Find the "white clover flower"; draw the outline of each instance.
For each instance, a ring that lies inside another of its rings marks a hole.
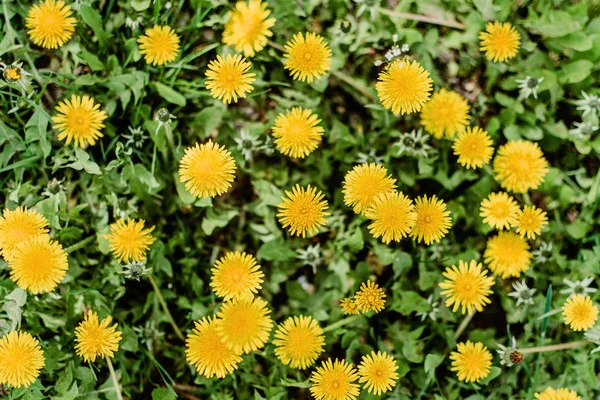
[[[563,278],[563,282],[569,287],[560,291],[561,294],[568,294],[569,297],[575,294],[583,294],[585,295],[589,293],[596,293],[598,289],[589,287],[592,282],[594,281],[594,277],[589,277],[582,280],[571,281],[567,278]]]
[[[517,299],[517,306],[521,305],[522,303],[528,305],[526,304],[533,305],[534,303],[533,296],[537,290],[534,288],[529,288],[524,279],[520,282],[516,282],[512,284],[514,291],[508,294],[508,296],[512,297]]]
[[[439,311],[438,307],[439,303],[438,301],[434,301],[434,299],[433,295],[429,295],[427,299],[427,301],[430,306],[430,311],[420,312],[416,314],[419,317],[421,317],[421,321],[424,321],[428,316],[431,320],[436,321],[437,315]]]
[[[585,91],[581,91],[583,99],[574,101],[574,104],[577,105],[576,109],[584,112],[582,115],[584,117],[589,114],[596,118],[597,113],[600,108],[600,98],[596,95],[588,95]]]
[[[545,78],[534,78],[530,76],[525,77],[527,78],[521,80],[517,79],[516,82],[519,83],[520,92],[520,96],[525,99],[532,95],[537,100],[537,92],[539,89],[539,85],[543,80]]]

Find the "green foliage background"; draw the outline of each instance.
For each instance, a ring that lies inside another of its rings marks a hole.
[[[173,1],[168,9],[164,0],[79,0],[76,35],[59,50],[49,51],[31,45],[23,22],[31,3],[26,0],[2,0],[0,55],[5,64],[19,59],[32,74],[33,92],[25,99],[18,88],[0,81],[0,199],[3,207],[34,206],[49,219],[53,236],[67,247],[91,236],[94,242],[70,254],[68,276],[54,293],[35,296],[16,290],[5,263],[0,261],[1,330],[18,325],[41,339],[47,362],[40,380],[28,390],[16,390],[8,397],[23,399],[116,399],[104,361],[90,369],[74,354],[73,332],[85,306],[116,318],[124,338],[114,361],[126,395],[138,399],[226,399],[308,399],[308,373],[287,369],[274,357],[272,345],[245,358],[236,373],[222,380],[201,379],[185,361],[184,345],[175,335],[147,279],[126,281],[102,237],[110,223],[122,215],[143,219],[157,228],[148,263],[175,319],[185,333],[201,317],[213,314],[219,303],[208,287],[210,266],[226,250],[240,249],[256,255],[267,277],[261,294],[269,301],[276,323],[294,314],[310,314],[326,327],[343,319],[337,301],[358,289],[359,283],[375,277],[389,295],[385,311],[328,331],[325,355],[359,362],[362,355],[373,349],[387,350],[398,360],[401,379],[389,399],[529,399],[548,385],[571,387],[587,400],[600,395],[597,373],[599,355],[590,355],[593,345],[567,351],[525,356],[525,364],[509,368],[500,366],[495,343],[507,344],[509,327],[521,348],[583,339],[563,324],[561,315],[549,316],[544,339],[540,317],[544,312],[547,289],[552,285],[551,310],[564,304],[564,277],[574,280],[596,275],[600,269],[600,237],[598,207],[600,199],[600,135],[574,141],[568,131],[582,117],[571,101],[581,98],[581,91],[599,95],[600,21],[597,1],[411,0],[390,1],[312,0],[269,0],[269,7],[277,21],[272,40],[283,45],[296,31],[316,31],[328,40],[333,52],[332,72],[312,85],[293,81],[283,69],[281,51],[269,46],[251,60],[258,79],[249,99],[228,107],[211,98],[203,83],[207,62],[225,50],[220,40],[230,3],[223,0]],[[489,168],[472,172],[458,166],[449,141],[432,139],[429,158],[399,157],[393,145],[401,134],[420,127],[418,115],[395,117],[381,106],[373,87],[379,70],[373,65],[391,45],[394,33],[431,74],[436,89],[446,87],[462,93],[472,104],[473,124],[486,128],[498,145],[509,139],[525,138],[539,143],[552,167],[539,191],[518,198],[522,205],[530,202],[548,210],[549,226],[532,247],[537,250],[542,240],[555,244],[549,262],[535,262],[525,276],[527,283],[537,289],[534,306],[515,307],[510,280],[497,279],[491,304],[475,316],[463,338],[484,342],[495,355],[491,376],[478,385],[460,383],[449,369],[448,353],[456,346],[452,335],[461,318],[442,306],[436,321],[415,315],[431,309],[426,300],[431,294],[438,302],[441,271],[461,259],[481,259],[490,230],[477,214],[482,199],[499,188]],[[410,240],[387,246],[369,236],[367,222],[342,203],[341,183],[345,174],[356,164],[359,152],[377,154],[408,196],[435,194],[447,202],[453,218],[452,230],[439,246],[414,245]],[[326,131],[322,145],[305,160],[292,160],[277,153],[257,152],[251,161],[245,161],[234,140],[243,126],[264,141],[277,113],[293,106],[311,108],[321,116]],[[232,151],[239,168],[231,191],[211,201],[193,199],[178,182],[177,168],[185,147],[212,137]],[[92,95],[110,115],[101,142],[82,151],[58,141],[49,121],[55,104],[73,93]],[[309,239],[290,238],[274,218],[283,191],[296,183],[315,185],[326,194],[332,213],[327,229]],[[135,39],[143,32],[125,27],[125,18],[142,16],[145,28],[155,23],[172,25],[183,40],[179,59],[163,68],[148,67],[140,56]],[[512,21],[523,38],[518,57],[506,63],[490,64],[478,50],[478,35],[488,20]],[[410,12],[464,23],[463,30],[394,17],[394,12]],[[316,272],[296,259],[296,251],[320,242],[323,260]],[[543,77],[537,99],[519,99],[516,78]],[[128,126],[143,128],[149,138],[140,149],[125,142]],[[156,130],[155,113],[164,106],[176,117],[169,129]]]

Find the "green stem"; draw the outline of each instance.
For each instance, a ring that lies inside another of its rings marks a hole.
[[[372,93],[368,91],[368,89],[353,78],[341,71],[335,70],[337,71],[331,71],[331,75],[332,75],[350,85],[357,90],[371,101],[375,99]]]
[[[164,311],[178,338],[185,342],[185,338],[181,331],[177,325],[172,315],[169,310],[165,300],[160,291],[152,275],[148,275],[148,278],[153,288]]]
[[[110,373],[113,383],[115,392],[118,400],[123,400],[120,387],[118,380],[118,378],[113,367],[111,360],[108,356],[106,358]]]
[[[522,349],[516,349],[521,353],[525,354],[532,353],[538,353],[552,351],[557,351],[574,348],[585,346],[591,342],[584,340],[580,340],[582,341],[577,341],[558,344]]]
[[[271,40],[268,40],[267,44],[274,48],[280,51],[285,52],[287,52],[286,51],[285,47]]]
[[[323,332],[327,332],[332,331],[338,328],[351,323],[359,319],[361,317],[357,315],[354,316],[348,317],[340,320],[330,325],[326,326],[323,330]]]
[[[395,11],[382,8],[378,8],[378,11],[389,16],[403,19],[416,21],[439,25],[463,30],[465,29],[465,25],[456,21],[449,21],[440,19],[417,14],[397,12]]]
[[[73,245],[66,248],[65,251],[67,253],[71,253],[85,247],[95,241],[96,237],[94,236],[90,236],[78,242]]]
[[[475,313],[475,311],[474,311],[466,316],[458,327],[455,333],[454,337],[455,341],[457,341],[468,325],[472,319]]]

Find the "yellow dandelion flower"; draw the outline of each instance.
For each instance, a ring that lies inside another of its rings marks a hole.
[[[260,51],[267,45],[267,37],[273,36],[273,32],[269,29],[275,25],[276,18],[268,18],[271,11],[266,8],[267,4],[263,3],[259,0],[249,0],[249,2],[239,1],[236,3],[235,10],[229,11],[229,20],[225,25],[223,36],[223,43],[230,46],[234,46],[237,51],[242,51],[246,57],[253,57],[255,53]]]
[[[216,261],[214,266],[211,271],[211,281],[210,285],[217,296],[224,297],[224,301],[246,297],[252,297],[261,287],[264,275],[260,270],[260,266],[252,255],[237,251],[228,253],[223,257]]]
[[[39,341],[30,334],[22,331],[11,331],[0,339],[0,384],[10,386],[17,388],[30,386],[38,377],[45,364],[44,354],[39,345]]]
[[[593,304],[592,300],[589,296],[581,294],[575,294],[568,298],[562,308],[565,321],[574,331],[586,331],[590,328],[593,327],[598,319],[598,315],[599,311],[597,306]]]
[[[335,363],[329,358],[313,371],[310,378],[312,385],[310,388],[310,392],[316,400],[355,400],[359,394],[359,388],[358,384],[354,383],[359,377],[353,365],[344,360],[335,359]]]
[[[269,338],[271,330],[273,326],[273,322],[270,316],[270,310],[267,309],[267,302],[261,298],[256,297],[254,298],[246,298],[230,301],[223,303],[220,312],[216,315],[219,319],[217,326],[218,333],[222,336],[225,343],[237,353],[248,353],[263,348]]]
[[[410,114],[420,111],[424,104],[429,100],[432,87],[429,73],[417,61],[396,61],[379,74],[378,81],[376,85],[376,89],[380,100],[385,108],[390,110],[395,114]]]
[[[466,131],[459,133],[453,145],[454,154],[458,156],[458,163],[467,168],[475,169],[480,168],[484,165],[488,164],[492,156],[494,150],[493,146],[493,142],[487,132],[478,127],[469,127]]]
[[[480,216],[484,218],[482,222],[489,224],[492,228],[501,229],[509,229],[517,224],[517,217],[520,210],[518,204],[513,197],[504,192],[497,193],[491,193],[488,197],[482,201],[480,209]]]
[[[236,370],[242,359],[239,354],[227,346],[223,338],[217,331],[218,320],[208,317],[195,322],[191,333],[187,335],[186,342],[186,358],[188,363],[194,366],[198,373],[207,378],[217,377],[222,378]]]
[[[492,290],[490,290],[494,283],[494,278],[487,276],[487,272],[483,270],[482,264],[473,260],[469,263],[460,260],[458,269],[455,265],[447,268],[443,274],[446,280],[438,285],[444,290],[440,293],[447,297],[445,305],[448,307],[454,305],[451,311],[456,312],[460,306],[462,315],[466,313],[471,314],[475,310],[482,311],[484,306],[491,303],[488,295],[492,294]]]
[[[376,354],[373,350],[370,354],[363,356],[362,360],[358,367],[358,373],[360,377],[359,383],[364,383],[368,392],[379,396],[381,394],[392,390],[396,384],[398,377],[396,371],[398,367],[393,357],[384,352],[378,351]]]
[[[252,84],[255,80],[255,74],[248,72],[252,64],[240,55],[227,54],[224,58],[218,55],[216,60],[211,61],[208,65],[208,70],[205,74],[207,78],[206,82],[206,86],[210,91],[212,97],[226,104],[237,103],[239,98],[246,98],[246,94],[251,92],[253,88]]]
[[[137,262],[146,260],[146,254],[155,239],[151,236],[154,226],[144,229],[145,220],[136,221],[131,219],[125,220],[121,218],[116,222],[110,225],[110,233],[103,236],[109,241],[109,247],[119,262],[124,262],[135,261]]]
[[[277,116],[272,130],[276,145],[278,149],[282,154],[297,158],[303,158],[307,156],[319,146],[324,130],[321,126],[317,126],[321,121],[316,114],[312,114],[312,110],[308,109],[305,110],[301,107],[295,107],[290,110],[286,110],[285,114],[281,113]]]
[[[210,140],[205,144],[200,145],[197,143],[193,146],[185,149],[185,154],[181,160],[179,166],[179,173],[180,181],[185,184],[185,189],[193,195],[200,198],[213,197],[220,195],[228,191],[234,179],[236,168],[235,162],[231,154],[225,147],[213,142]]]
[[[504,189],[519,193],[523,193],[532,189],[536,189],[541,185],[548,170],[548,164],[542,152],[537,143],[521,140],[516,141],[510,141],[499,149],[493,163],[494,172],[496,178]]]
[[[284,229],[287,228],[291,235],[300,235],[304,238],[307,234],[311,235],[317,232],[320,227],[325,225],[327,221],[324,218],[330,214],[325,211],[328,207],[327,201],[323,199],[324,195],[314,187],[308,186],[306,189],[297,184],[293,187],[291,192],[284,191],[288,198],[284,198],[282,202],[277,206],[279,210],[277,216]]]
[[[150,28],[146,29],[145,34],[139,37],[137,41],[139,44],[140,52],[144,57],[147,64],[162,66],[175,60],[179,51],[180,45],[180,38],[170,26],[159,26],[155,25]]]
[[[35,294],[48,292],[54,290],[59,283],[64,279],[68,266],[68,261],[67,254],[59,243],[50,240],[49,235],[39,235],[20,243],[11,251],[8,263],[10,270],[10,277],[21,289],[30,291]]]
[[[535,239],[537,235],[540,235],[542,230],[547,223],[547,216],[546,212],[534,206],[524,206],[523,210],[519,212],[516,219],[517,221],[515,225],[517,233],[530,239]]]
[[[76,354],[84,359],[85,362],[95,362],[96,357],[105,358],[113,358],[115,353],[118,349],[122,336],[121,332],[117,331],[117,324],[110,326],[112,319],[111,315],[107,317],[100,322],[98,316],[94,311],[90,310],[85,315],[83,321],[75,328]]]
[[[469,122],[469,118],[470,107],[466,99],[454,91],[447,91],[446,88],[432,94],[431,100],[424,104],[421,113],[421,122],[427,131],[440,140],[444,136],[451,138],[456,134],[464,131]]]
[[[488,22],[486,26],[486,31],[479,34],[481,50],[486,52],[486,56],[490,61],[497,62],[503,62],[508,59],[515,57],[517,55],[520,43],[520,35],[509,22],[503,23],[495,21],[497,22]]]
[[[445,236],[451,226],[451,222],[450,211],[446,210],[446,204],[441,200],[437,199],[435,195],[429,199],[425,195],[416,199],[414,211],[416,215],[416,219],[411,232],[411,237],[418,242],[424,241],[428,245],[439,240]]]
[[[490,269],[496,274],[503,278],[514,277],[518,277],[529,268],[532,256],[529,250],[529,246],[524,238],[512,232],[499,232],[498,235],[488,240],[487,247],[484,254],[486,264],[488,264]]]
[[[377,313],[384,309],[386,295],[382,289],[375,283],[369,280],[367,283],[362,283],[359,291],[355,295],[354,302],[362,313],[372,310]]]
[[[355,301],[351,298],[345,298],[340,301],[340,305],[343,312],[347,315],[356,315],[360,313],[358,306]]]
[[[301,316],[289,317],[285,322],[278,326],[273,343],[276,347],[275,354],[284,365],[288,365],[292,368],[305,369],[311,366],[322,352],[325,344],[323,330],[311,316]]]
[[[71,100],[67,99],[61,102],[56,108],[57,114],[52,118],[53,128],[59,131],[58,140],[65,140],[68,146],[73,140],[74,144],[82,148],[87,144],[94,145],[99,138],[103,137],[103,133],[100,130],[106,126],[102,123],[107,117],[106,111],[100,111],[100,105],[94,102],[94,99],[85,95],[81,97],[72,94]]]
[[[381,194],[376,198],[371,206],[365,212],[366,217],[373,221],[368,227],[371,234],[376,238],[382,237],[382,241],[386,244],[393,240],[398,241],[409,235],[415,223],[416,218],[416,214],[411,200],[401,192],[394,191]]]
[[[61,46],[71,38],[75,29],[76,19],[72,17],[72,11],[70,7],[66,5],[64,1],[46,0],[31,7],[26,20],[26,26],[28,29],[28,34],[31,38],[34,44],[50,49],[55,49]]]
[[[344,202],[347,206],[352,207],[355,213],[359,214],[363,214],[379,195],[387,192],[396,191],[396,180],[389,175],[387,169],[380,164],[370,163],[365,163],[356,166],[346,174],[343,184]]]
[[[314,33],[309,32],[304,35],[300,33],[295,34],[291,40],[285,46],[285,55],[284,68],[289,70],[293,79],[312,83],[314,79],[320,79],[320,77],[329,71],[331,64],[331,51],[327,43],[324,38]]]
[[[543,392],[539,393],[535,393],[535,398],[538,400],[581,400],[581,397],[574,391],[570,390],[566,388],[553,389],[552,387],[547,387]]]
[[[22,207],[18,207],[14,210],[3,209],[3,214],[0,218],[0,255],[8,259],[11,251],[20,243],[25,242],[34,237],[43,235],[47,233],[47,220],[37,211],[33,209],[29,209]]]
[[[457,350],[449,354],[452,361],[452,366],[451,370],[457,372],[458,380],[466,382],[476,382],[487,377],[490,372],[492,356],[486,347],[480,342],[475,343],[468,341],[465,343],[457,343]]]

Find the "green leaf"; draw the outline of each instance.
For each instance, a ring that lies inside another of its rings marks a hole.
[[[152,391],[152,400],[174,400],[178,397],[172,392],[173,391],[166,388],[157,388]]]
[[[582,81],[590,75],[594,65],[592,61],[586,60],[579,60],[563,65],[562,69],[564,74],[564,78],[560,80],[566,83],[578,83]]]
[[[445,358],[441,355],[435,354],[436,353],[431,353],[426,356],[424,364],[424,369],[426,373],[430,373],[431,372],[433,374],[436,368],[441,364],[444,359]]]
[[[428,302],[417,293],[413,291],[400,291],[400,297],[395,299],[390,308],[406,316],[414,312],[423,312],[428,311],[431,307]]]
[[[231,220],[236,216],[239,215],[239,211],[235,210],[223,211],[218,214],[217,215],[214,208],[208,208],[206,216],[202,221],[201,225],[202,229],[206,235],[211,235],[216,227],[222,228],[228,225]]]
[[[578,31],[563,37],[550,40],[548,42],[549,45],[554,46],[558,48],[566,48],[575,50],[581,52],[586,51],[591,49],[593,44],[592,38],[588,36],[582,32]]]
[[[155,87],[159,95],[164,99],[169,102],[181,106],[186,106],[186,101],[185,97],[176,91],[172,88],[159,82],[153,82],[151,85]]]
[[[75,147],[74,149],[76,161],[69,164],[66,166],[78,170],[85,170],[85,172],[95,175],[101,175],[102,173],[99,166],[95,162],[91,161],[88,153],[79,147]]]
[[[103,27],[104,23],[100,14],[99,11],[87,5],[82,4],[79,9],[79,13],[85,23],[93,30],[102,46],[106,48],[108,40],[108,35]]]

